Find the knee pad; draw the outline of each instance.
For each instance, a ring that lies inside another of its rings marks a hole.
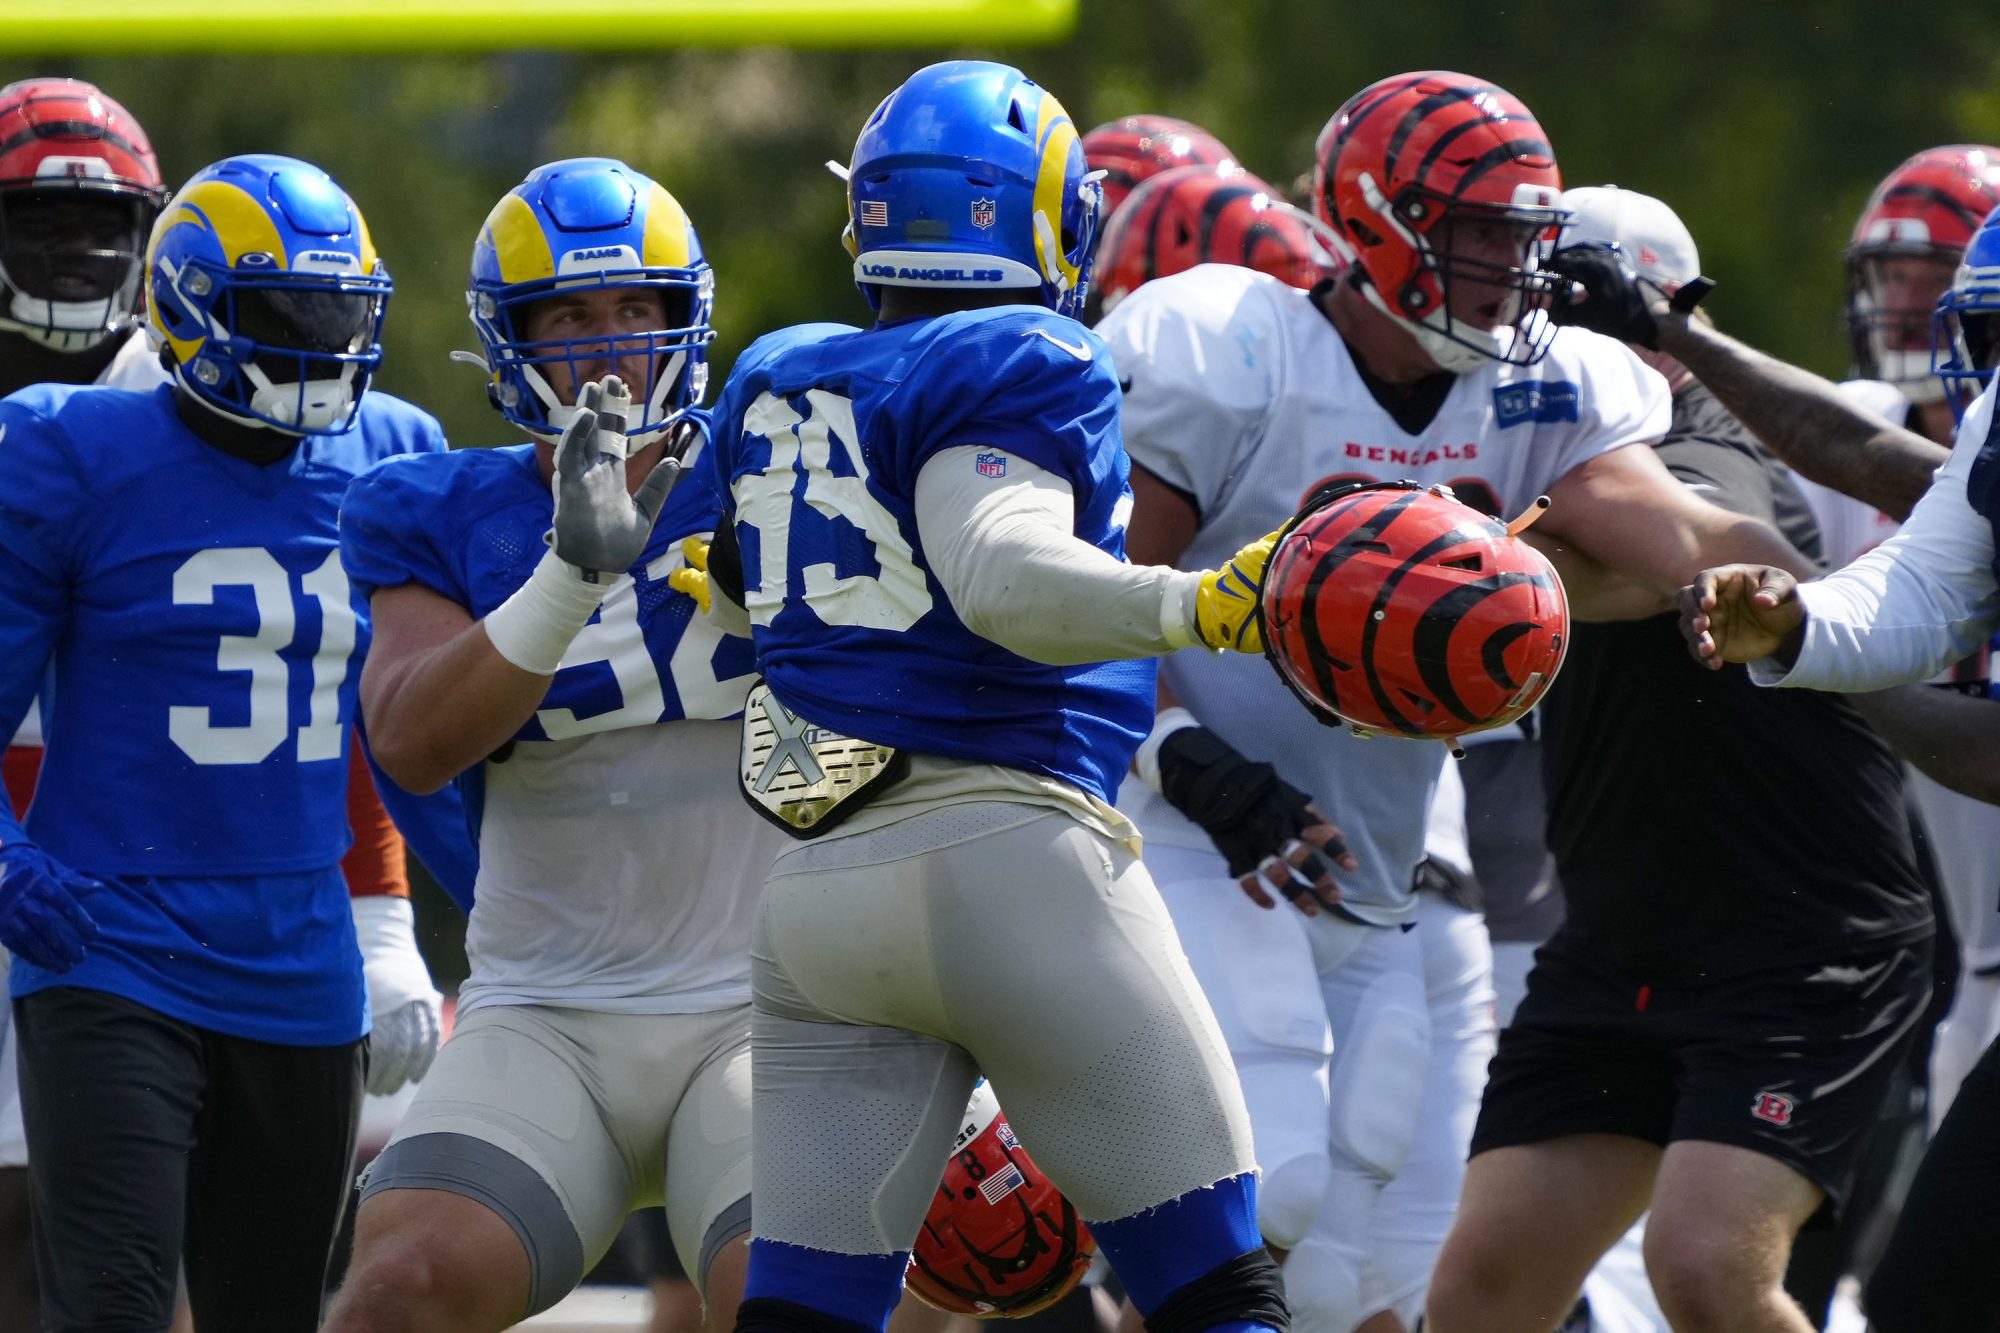
[[[1293,1333],[1351,1333],[1361,1316],[1361,1270],[1358,1254],[1345,1252],[1323,1235],[1308,1236],[1287,1258],[1282,1269],[1287,1302],[1291,1313]]]
[[[1258,1248],[1226,1262],[1173,1292],[1145,1321],[1148,1333],[1198,1333],[1219,1326],[1249,1324],[1286,1333],[1291,1328],[1280,1271],[1267,1252]]]
[[[1331,1172],[1331,1163],[1323,1152],[1295,1157],[1263,1170],[1258,1196],[1258,1221],[1260,1230],[1267,1243],[1288,1250],[1296,1248],[1307,1236],[1322,1204]]]
[[[1335,1148],[1386,1181],[1397,1175],[1411,1150],[1428,1074],[1432,1033],[1426,1001],[1412,978],[1388,974],[1370,986],[1352,1025],[1344,1048],[1334,1052],[1330,1089],[1330,1136]]]

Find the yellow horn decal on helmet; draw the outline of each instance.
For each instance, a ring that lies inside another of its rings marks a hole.
[[[356,223],[361,271],[365,274],[372,273],[379,258],[374,246],[371,233],[358,207],[349,199],[349,206]]]
[[[667,190],[655,181],[645,204],[645,228],[641,261],[647,267],[687,268],[690,262],[689,220],[683,208]]]
[[[1065,197],[1070,153],[1079,137],[1072,121],[1054,95],[1044,91],[1041,96],[1037,120],[1036,138],[1041,147],[1033,204],[1035,211],[1045,216],[1048,223],[1047,235],[1055,238],[1060,248],[1065,206],[1069,202]],[[1073,288],[1079,279],[1079,270],[1059,251],[1052,255],[1043,252],[1043,234],[1037,231],[1036,244],[1043,274],[1060,274],[1062,289]]]
[[[236,184],[220,180],[204,180],[188,186],[173,201],[168,215],[160,224],[155,234],[163,234],[172,226],[184,223],[205,227],[214,234],[229,266],[235,268],[244,254],[261,252],[272,256],[276,268],[288,268],[288,255],[275,223],[258,201]]]
[[[489,213],[483,228],[483,237],[494,249],[502,282],[510,284],[549,278],[555,275],[555,263],[547,238],[532,207],[519,194],[509,193]]]

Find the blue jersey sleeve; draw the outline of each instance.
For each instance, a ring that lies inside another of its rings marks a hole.
[[[0,735],[13,736],[32,704],[62,633],[77,562],[78,514],[89,500],[81,472],[57,425],[33,402],[18,396],[0,400]],[[7,802],[0,801],[0,844],[27,840]]]
[[[377,590],[416,583],[463,603],[465,595],[447,553],[453,548],[450,531],[439,531],[441,519],[431,482],[439,469],[426,463],[445,454],[390,457],[355,478],[346,491],[339,517],[341,558],[343,566],[365,600]]]
[[[909,386],[923,398],[920,418],[937,424],[910,444],[906,475],[914,478],[931,455],[955,447],[977,446],[1011,453],[1068,480],[1079,498],[1091,493],[1106,480],[1107,442],[1118,441],[1119,387],[1106,347],[1084,326],[1044,311],[1025,311],[1017,318],[987,319],[933,345]]]
[[[72,581],[78,564],[79,513],[89,505],[90,487],[63,431],[50,412],[42,385],[0,401],[0,544],[24,566],[52,584],[61,585]]]

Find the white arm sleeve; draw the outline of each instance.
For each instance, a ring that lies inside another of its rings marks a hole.
[[[1924,680],[1984,644],[2000,620],[2000,596],[1993,569],[1995,546],[1992,525],[1969,505],[1966,483],[1973,462],[1986,439],[1994,407],[1990,391],[1967,415],[1951,455],[1903,527],[1887,541],[1831,575],[1802,585],[1798,593],[1807,613],[1804,640],[1797,662],[1788,673],[1771,660],[1752,664],[1751,675],[1758,683],[1847,692],[1871,691]]]
[[[1005,481],[979,476],[974,456],[991,450],[967,446],[942,450],[923,465],[914,491],[919,534],[930,567],[961,620],[974,632],[1031,661],[1062,665],[1155,656],[1194,642],[1187,615],[1200,574],[1126,563],[1074,536],[1074,497],[1066,480],[1010,454]]]

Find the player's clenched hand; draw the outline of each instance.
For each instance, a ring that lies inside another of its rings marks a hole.
[[[99,882],[77,874],[32,844],[23,842],[0,847],[0,945],[33,965],[52,972],[65,973],[81,962],[99,927],[79,900],[102,888]]]
[[[681,464],[672,457],[663,458],[635,492],[628,492],[623,433],[632,400],[622,380],[616,375],[582,386],[576,412],[555,450],[553,548],[560,559],[584,571],[622,573],[643,555],[655,521],[679,475]]]
[[[1194,613],[1190,618],[1200,642],[1213,649],[1253,653],[1264,652],[1261,620],[1257,612],[1265,569],[1279,534],[1274,531],[1242,547],[1223,567],[1202,573],[1194,589]]]
[[[1331,872],[1334,866],[1350,872],[1359,867],[1338,830],[1304,793],[1282,780],[1268,763],[1251,761],[1206,727],[1192,726],[1170,733],[1159,747],[1160,790],[1167,800],[1208,833],[1246,894],[1264,908],[1274,907],[1273,891],[1310,916],[1338,901],[1339,893]]]
[[[1682,632],[1698,662],[1716,670],[1726,663],[1745,663],[1775,656],[1785,659],[1795,657],[1805,621],[1805,609],[1797,595],[1797,580],[1785,570],[1767,566],[1731,565],[1702,571],[1679,595]]]

